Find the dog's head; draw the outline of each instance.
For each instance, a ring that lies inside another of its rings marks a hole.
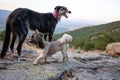
[[[43,49],[45,47],[44,38],[44,34],[40,32],[37,30],[36,29],[35,33],[33,33],[31,37],[30,35],[28,41],[30,43],[32,43],[38,46],[38,47]]]
[[[68,17],[66,13],[70,13],[69,14],[72,12],[65,7],[63,6],[57,6],[53,9],[55,9],[54,16],[55,16],[59,19],[63,16],[65,16],[67,19]]]

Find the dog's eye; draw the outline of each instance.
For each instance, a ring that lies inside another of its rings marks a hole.
[[[33,34],[31,37],[34,38]]]
[[[41,35],[42,38],[44,35]]]
[[[29,36],[30,39],[32,36]]]
[[[62,11],[65,9],[61,8],[61,12]]]

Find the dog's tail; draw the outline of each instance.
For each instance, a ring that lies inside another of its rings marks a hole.
[[[7,21],[6,26],[5,36],[2,49],[0,56],[1,59],[5,57],[6,53],[6,52],[8,49],[10,41],[10,37],[11,31],[10,25]]]

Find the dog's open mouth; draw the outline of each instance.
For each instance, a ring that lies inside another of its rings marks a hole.
[[[33,43],[32,38],[32,36],[28,36],[30,37],[26,40],[28,41],[26,42]]]
[[[67,13],[70,14],[71,12],[72,11],[68,11],[66,12],[64,12],[63,14],[67,19],[68,17]]]
[[[65,11],[63,14],[67,19],[68,17],[66,13]]]

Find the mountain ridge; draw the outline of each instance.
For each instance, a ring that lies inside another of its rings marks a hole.
[[[5,25],[8,15],[12,12],[8,10],[4,10],[0,9],[0,29],[5,29]]]

